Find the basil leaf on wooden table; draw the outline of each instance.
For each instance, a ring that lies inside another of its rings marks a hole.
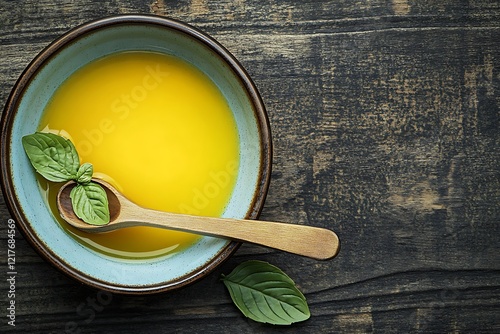
[[[109,222],[110,218],[107,195],[104,189],[99,184],[92,182],[85,184],[78,184],[71,190],[70,195],[71,201],[72,199],[73,210],[78,217],[84,221],[92,225],[104,225]]]
[[[233,301],[243,314],[254,321],[279,325],[288,325],[292,323],[306,320],[310,317],[310,313],[305,296],[296,288],[294,281],[278,268],[266,262],[251,260],[238,265],[229,275],[223,276],[222,280],[228,289],[231,297]]]
[[[41,174],[46,179],[53,182],[62,182],[75,179],[80,163],[78,154],[74,146],[71,141],[60,136],[50,133],[44,133],[38,132],[34,134],[22,137],[22,143],[31,163],[37,172]]]

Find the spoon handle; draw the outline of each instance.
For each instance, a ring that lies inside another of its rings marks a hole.
[[[252,243],[320,260],[324,260],[334,257],[339,249],[339,239],[335,233],[327,229],[303,225],[285,223],[227,218],[203,217],[170,213],[151,210],[144,210],[136,217],[127,214],[129,220],[126,225],[133,226],[137,223],[154,227],[164,228],[225,238],[237,241]]]

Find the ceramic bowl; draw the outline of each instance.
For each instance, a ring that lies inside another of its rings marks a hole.
[[[111,291],[132,294],[149,293],[172,290],[186,285],[204,277],[230,256],[238,247],[240,243],[212,237],[202,237],[192,246],[174,256],[132,261],[102,255],[84,246],[72,237],[57,223],[38,186],[35,173],[22,147],[21,138],[36,131],[44,108],[55,91],[71,74],[84,65],[106,55],[123,51],[137,50],[159,52],[179,57],[194,65],[210,77],[224,95],[235,117],[240,143],[240,161],[236,185],[223,216],[241,218],[256,218],[263,206],[269,183],[272,151],[270,129],[264,105],[254,83],[241,65],[223,46],[206,34],[182,22],[161,17],[142,15],[127,15],[105,18],[82,25],[68,32],[45,48],[26,68],[16,83],[7,101],[1,122],[1,150],[2,188],[6,202],[18,228],[33,247],[48,261],[67,274],[79,281],[94,287]]]

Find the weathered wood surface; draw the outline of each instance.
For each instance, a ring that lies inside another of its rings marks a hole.
[[[339,256],[330,262],[319,262],[247,245],[206,279],[175,293],[138,297],[113,295],[104,305],[90,306],[100,293],[74,282],[43,261],[19,234],[16,238],[16,328],[7,326],[6,314],[8,285],[5,274],[0,274],[1,332],[48,333],[80,332],[85,333],[252,333],[256,332],[321,333],[499,333],[500,325],[500,3],[494,0],[442,1],[415,0],[265,1],[256,0],[190,1],[12,1],[0,0],[0,103],[2,107],[16,79],[28,62],[49,42],[75,25],[114,13],[153,13],[183,20],[213,35],[243,63],[254,79],[268,108],[275,144],[272,181],[262,219],[294,222],[328,227],[337,231],[343,244]],[[246,259],[261,259],[279,266],[295,280],[308,299],[313,317],[308,321],[288,327],[265,326],[244,319],[232,304],[218,277]],[[4,199],[0,197],[0,272],[7,273],[7,222],[10,217]]]

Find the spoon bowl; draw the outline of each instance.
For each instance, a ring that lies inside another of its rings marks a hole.
[[[93,181],[101,185],[107,193],[110,215],[110,222],[105,225],[95,225],[89,224],[77,217],[73,210],[70,195],[71,189],[77,185],[74,181],[67,182],[59,191],[57,197],[57,206],[61,216],[65,221],[76,228],[88,232],[96,233],[136,226],[145,226],[170,229],[224,238],[241,242],[248,242],[320,260],[330,259],[338,253],[339,247],[339,241],[337,236],[334,232],[327,229],[302,225],[273,222],[227,218],[207,217],[171,213],[147,209],[139,206],[129,200],[108,183],[102,180],[94,178]]]

